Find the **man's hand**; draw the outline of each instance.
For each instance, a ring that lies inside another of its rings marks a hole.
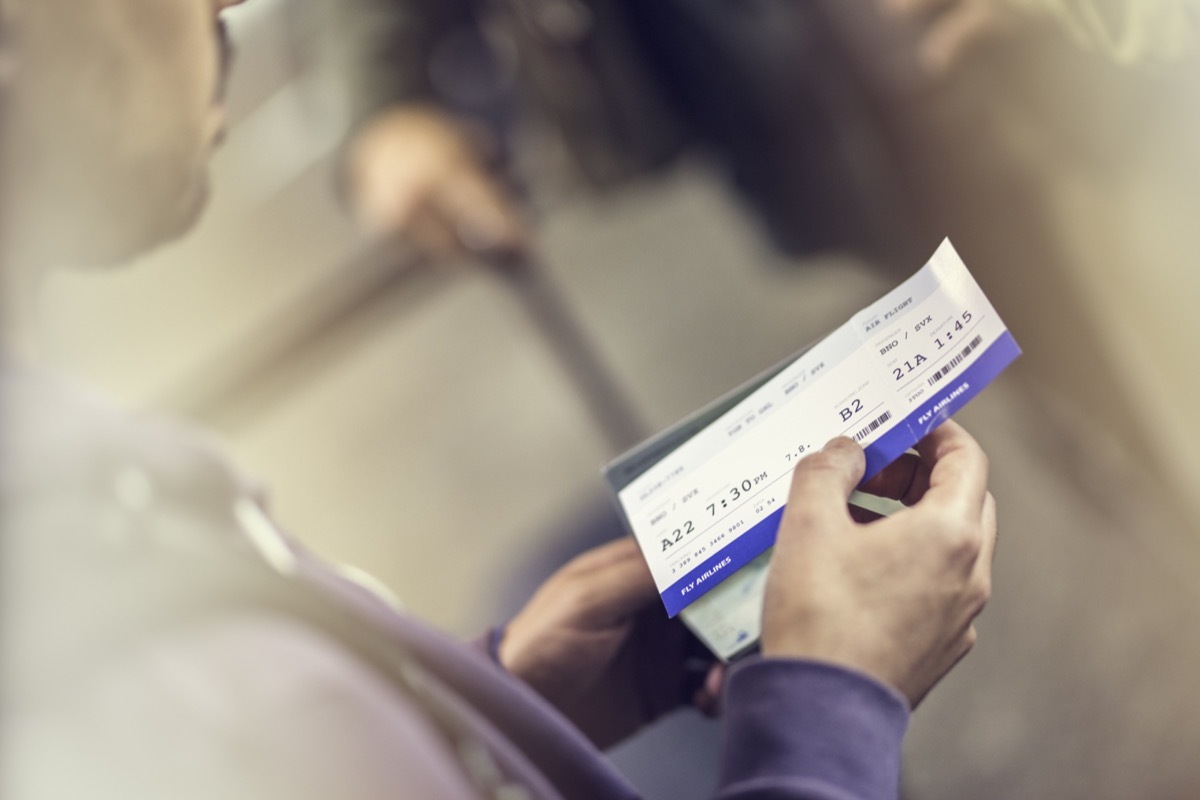
[[[703,710],[713,710],[720,689],[721,667],[714,666],[702,677],[703,685],[690,697],[685,697],[689,683],[686,669],[688,634],[679,622],[668,619],[646,564],[632,538],[624,538],[581,555],[552,576],[507,627],[499,649],[501,664],[549,700],[600,747],[612,745],[687,700]]]
[[[1014,28],[1021,14],[1012,8],[1012,4],[1003,0],[878,0],[884,10],[898,16],[929,19],[929,27],[921,42],[918,57],[922,66],[932,74],[942,75],[952,70],[971,49]]]
[[[851,516],[846,501],[862,477],[865,468],[862,450],[849,439],[836,439],[797,465],[768,577],[763,622],[762,647],[764,655],[812,659],[856,669],[900,691],[913,707],[972,648],[976,635],[973,623],[990,596],[990,573],[996,533],[995,504],[987,489],[988,459],[962,427],[948,421],[916,446],[920,456],[905,455],[864,487],[865,491],[899,500],[909,507],[887,518],[860,525]]]
[[[351,206],[361,225],[373,234],[405,238],[432,259],[449,259],[467,255],[520,252],[528,248],[528,233],[510,196],[489,172],[468,133],[448,115],[430,107],[408,106],[381,112],[358,132],[347,151],[347,174]]]

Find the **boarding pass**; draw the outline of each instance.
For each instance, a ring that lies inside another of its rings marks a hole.
[[[672,618],[760,557],[772,547],[789,491],[791,471],[804,456],[836,436],[849,436],[864,447],[869,479],[962,407],[1021,354],[1018,345],[953,248],[946,240],[920,271],[819,342],[611,463],[604,471],[627,522],[639,544],[668,613]]]

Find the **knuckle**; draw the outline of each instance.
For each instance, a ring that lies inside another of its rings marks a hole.
[[[575,580],[591,571],[591,560],[588,553],[584,553],[574,557],[558,570],[558,576],[571,580]]]
[[[964,633],[961,640],[962,646],[962,650],[964,654],[971,651],[978,641],[978,632],[975,626],[971,624]]]
[[[958,530],[953,536],[953,555],[960,561],[972,564],[978,559],[982,552],[982,539],[975,529]]]
[[[968,610],[972,618],[978,616],[986,607],[991,598],[991,584],[990,580],[984,579],[978,579],[968,589],[966,596]]]
[[[594,600],[596,594],[595,589],[588,581],[580,579],[570,579],[562,582],[557,588],[557,600],[561,608],[579,611],[588,608]]]
[[[984,605],[991,601],[993,591],[993,584],[990,575],[983,575],[978,580],[978,591]]]
[[[957,562],[974,563],[982,553],[983,545],[983,538],[979,523],[966,522],[961,516],[943,512],[933,523],[941,538],[951,559]]]
[[[934,503],[931,499],[922,506],[926,519],[926,525],[933,531],[943,538],[952,538],[962,527],[961,517],[948,505],[944,503]]]
[[[989,491],[985,494],[984,509],[984,518],[986,523],[989,527],[994,529],[997,524],[997,505],[994,495]]]

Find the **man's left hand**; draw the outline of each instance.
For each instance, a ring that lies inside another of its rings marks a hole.
[[[679,622],[668,619],[644,559],[633,538],[624,538],[582,554],[553,575],[509,624],[499,646],[500,663],[553,704],[600,747],[612,746],[644,725],[688,701],[709,714],[715,711],[723,670],[720,665],[705,665],[698,689],[691,693],[688,670],[689,634]]]

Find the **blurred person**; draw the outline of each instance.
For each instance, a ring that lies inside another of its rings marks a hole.
[[[612,0],[344,0],[339,5],[345,63],[349,63],[354,124],[345,152],[346,195],[352,212],[365,229],[380,234],[400,234],[433,258],[529,250],[531,233],[518,194],[504,173],[507,131],[518,74],[562,133],[579,171],[598,187],[654,171],[688,149],[702,148],[716,157],[780,249],[795,255],[833,247],[856,249],[886,262],[908,263],[921,255],[923,221],[906,200],[907,187],[871,106],[877,101],[840,49],[818,1],[775,0],[753,3],[639,2]],[[922,67],[936,76],[950,73],[974,47],[1039,19],[1060,22],[1076,41],[1126,62],[1179,55],[1194,46],[1200,1],[1190,0],[874,0],[884,11],[925,23],[917,54]]]
[[[259,494],[201,433],[123,412],[69,380],[7,353],[0,362],[0,500],[5,636],[0,688],[4,792],[15,797],[193,797],[630,798],[635,794],[598,751],[688,702],[724,714],[726,741],[719,798],[889,798],[897,795],[901,742],[910,711],[973,646],[975,619],[988,599],[996,523],[984,453],[963,429],[949,421],[867,486],[909,506],[887,520],[852,519],[845,502],[865,471],[861,448],[837,439],[797,466],[763,608],[762,653],[730,668],[689,669],[685,630],[666,618],[647,568],[630,538],[587,552],[548,580],[513,620],[472,645],[461,645],[421,625],[363,582],[307,553],[266,516]],[[222,94],[230,53],[218,15],[241,0],[0,0],[0,90],[5,108],[0,149],[2,223],[6,345],[15,338],[30,284],[61,264],[117,264],[184,233],[204,207],[207,158],[223,132]]]
[[[377,234],[400,234],[433,258],[529,249],[531,233],[520,193],[506,170],[515,121],[532,105],[560,136],[577,175],[593,188],[606,188],[659,171],[686,152],[710,155],[781,251],[800,256],[832,248],[862,251],[882,260],[910,263],[924,253],[913,243],[911,209],[852,62],[841,52],[820,3],[770,0],[755,3],[611,0],[343,0],[338,6],[342,61],[349,78],[353,125],[344,153],[345,195],[361,226]]]

